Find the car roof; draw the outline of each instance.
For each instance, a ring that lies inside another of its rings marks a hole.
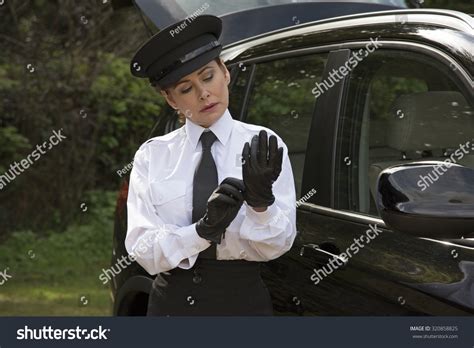
[[[460,12],[448,10],[426,9],[406,9],[398,10],[351,15],[315,21],[284,29],[280,29],[275,31],[239,41],[225,47],[221,55],[228,65],[242,61],[248,61],[269,54],[277,54],[287,51],[301,50],[333,44],[337,48],[343,48],[342,43],[354,43],[364,41],[380,36],[380,40],[387,40],[409,42],[423,42],[431,46],[439,48],[463,62],[463,64],[470,73],[471,79],[474,74],[474,50],[468,48],[474,46],[474,19],[470,16]]]

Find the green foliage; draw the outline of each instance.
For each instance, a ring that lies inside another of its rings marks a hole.
[[[103,69],[91,86],[87,103],[93,111],[100,128],[100,135],[97,145],[97,156],[99,173],[107,173],[109,177],[112,173],[121,168],[133,159],[133,156],[139,145],[143,142],[157,120],[156,116],[160,114],[164,101],[160,98],[155,90],[142,80],[135,79],[130,77],[130,64],[128,60],[106,54],[101,57],[104,64]],[[105,184],[110,181],[110,177],[103,179]]]
[[[44,154],[35,163],[1,191],[0,209],[1,239],[5,239],[12,230],[32,230],[36,234],[44,234],[46,230],[63,231],[82,214],[80,206],[86,199],[85,192],[92,190],[117,190],[122,179],[115,172],[131,161],[139,145],[144,142],[160,113],[163,101],[146,80],[134,78],[130,72],[130,59],[137,47],[148,38],[136,9],[113,11],[109,3],[98,6],[95,0],[77,2],[23,1],[11,2],[1,8],[2,53],[0,59],[0,175],[15,160],[26,158],[38,145],[48,140],[54,130],[62,129],[67,139]]]
[[[112,314],[110,295],[110,284],[104,286],[99,278],[103,268],[109,267],[112,254],[113,215],[116,197],[116,192],[93,191],[85,193],[87,210],[81,213],[81,218],[76,222],[60,233],[52,231],[45,233],[32,229],[14,232],[0,247],[0,271],[8,267],[7,274],[11,276],[2,287],[0,294],[0,315],[45,316],[57,315],[66,316],[99,315],[103,316]],[[85,306],[79,301],[82,296],[86,296],[89,303]]]
[[[474,14],[474,4],[472,0],[425,0],[422,5],[423,8],[432,8],[447,9],[459,11],[468,14]]]
[[[29,143],[28,139],[21,135],[15,127],[8,127],[0,128],[0,158],[2,158],[2,162],[0,162],[0,174],[2,174],[8,170],[8,163],[12,163],[15,159],[16,160],[20,159],[19,153],[28,148],[29,148]]]
[[[89,192],[87,196],[87,209],[80,220],[61,233],[49,231],[42,237],[38,237],[39,233],[34,230],[19,231],[12,233],[8,240],[0,246],[0,266],[9,267],[9,272],[12,276],[12,281],[27,281],[50,282],[65,284],[78,278],[88,277],[90,282],[100,282],[98,277],[102,269],[109,266],[112,255],[113,212],[116,195],[114,192]]]

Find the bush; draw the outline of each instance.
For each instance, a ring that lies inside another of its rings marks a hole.
[[[102,192],[98,191],[88,193],[87,208],[79,222],[72,225],[61,233],[50,231],[43,233],[44,237],[40,237],[38,231],[28,230],[13,232],[6,242],[0,246],[0,266],[9,267],[8,274],[20,281],[39,281],[63,283],[87,278],[91,281],[97,281],[102,268],[108,267],[112,256],[113,214],[116,195],[114,192]]]

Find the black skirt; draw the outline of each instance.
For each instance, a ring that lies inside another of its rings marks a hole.
[[[260,268],[262,263],[243,260],[218,260],[198,258],[195,265],[190,269],[186,270],[178,268],[169,271],[169,275],[162,273],[158,274],[154,280],[149,298],[147,316],[269,316],[273,315],[272,301],[268,290],[261,277]]]

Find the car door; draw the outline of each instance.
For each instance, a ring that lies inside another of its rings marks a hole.
[[[251,65],[244,61],[234,64],[235,78],[230,94],[230,108],[234,116],[239,114],[244,122],[261,125],[270,128],[280,136],[287,146],[294,177],[294,182],[297,199],[302,199],[307,193],[302,192],[302,182],[310,129],[314,113],[315,99],[311,93],[305,93],[312,89],[315,82],[321,81],[327,63],[328,53],[324,51],[301,55],[270,55],[252,60]],[[296,314],[298,299],[293,288],[295,283],[288,280],[294,273],[298,264],[295,259],[295,253],[292,249],[282,257],[264,264],[262,275],[271,293],[275,313],[289,315]]]
[[[473,94],[455,62],[427,47],[386,43],[384,47],[370,53],[333,87],[323,93],[327,96],[334,96],[335,103],[329,104],[323,101],[317,105],[307,156],[303,192],[313,186],[325,186],[310,202],[300,205],[298,245],[303,245],[294,290],[303,314],[336,315],[465,315],[474,313],[474,301],[471,286],[473,274],[474,250],[466,240],[450,241],[415,237],[388,229],[380,218],[374,200],[376,179],[382,170],[392,165],[417,161],[443,160],[451,156],[474,135]],[[332,68],[337,69],[348,61],[354,53],[364,49],[364,44],[331,53]],[[473,168],[473,149],[459,159],[460,164]],[[323,262],[322,252],[341,258],[337,263]],[[314,146],[326,133],[328,140],[319,149]],[[324,168],[318,168],[310,161],[320,162],[322,156],[327,164]],[[327,73],[325,79],[332,79]]]

